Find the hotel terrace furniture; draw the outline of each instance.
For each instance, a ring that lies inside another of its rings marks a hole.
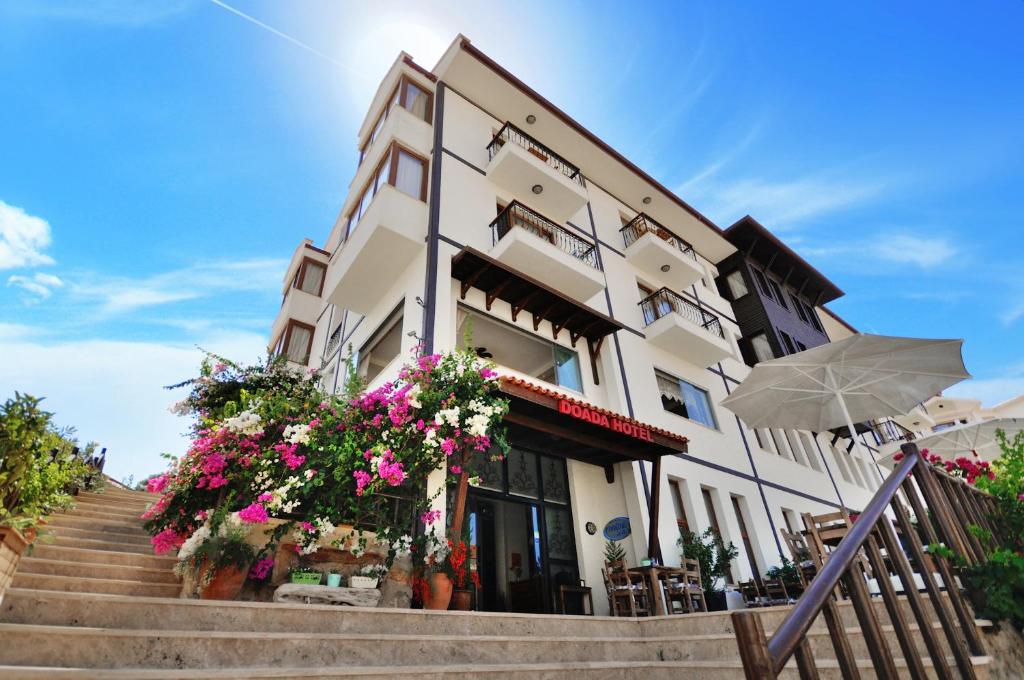
[[[644,577],[627,569],[624,562],[607,563],[604,572],[608,584],[612,607],[612,615],[617,616],[651,615],[650,596]]]
[[[790,553],[791,559],[797,569],[801,584],[805,589],[816,573],[816,567],[806,540],[802,534],[792,532],[780,527],[779,531]]]
[[[571,599],[576,599],[579,603],[580,614],[590,616],[594,616],[594,610],[592,588],[586,586],[585,581],[580,580],[578,584],[574,585],[568,585],[562,584],[558,586],[559,590],[559,613],[567,615],[566,602],[567,593]]]
[[[667,613],[675,613],[673,603],[679,602],[683,614],[699,611],[708,612],[702,585],[698,561],[684,558],[679,569],[667,569],[659,574],[669,606]]]

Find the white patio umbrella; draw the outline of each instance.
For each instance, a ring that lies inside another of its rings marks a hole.
[[[996,430],[1003,430],[1009,439],[1013,439],[1016,434],[1024,429],[1024,418],[1001,418],[967,424],[949,428],[918,439],[914,442],[922,449],[928,449],[930,453],[939,455],[946,460],[952,460],[961,456],[970,456],[976,452],[978,460],[993,462],[1001,453],[996,435]],[[892,465],[892,454],[883,461],[888,465]]]
[[[963,363],[961,351],[963,340],[936,340],[860,334],[781,358],[758,363],[744,381],[722,404],[736,414],[751,428],[769,427],[823,431],[846,425],[856,446],[863,446],[856,438],[854,423],[907,413],[926,399],[970,376]]]

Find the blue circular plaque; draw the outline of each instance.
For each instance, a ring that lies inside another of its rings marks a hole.
[[[604,537],[608,540],[615,541],[619,541],[628,537],[631,533],[630,522],[628,517],[618,517],[609,521],[605,526],[603,532]]]

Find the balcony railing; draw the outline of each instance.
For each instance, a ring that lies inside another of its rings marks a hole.
[[[324,356],[326,360],[330,358],[340,342],[341,338],[342,324],[339,323],[338,327],[333,332],[329,338]]]
[[[693,260],[697,261],[696,255],[692,246],[644,213],[640,213],[620,230],[624,240],[624,244],[626,248],[646,233],[655,234]]]
[[[872,432],[877,444],[883,444],[897,442],[909,442],[914,441],[916,435],[911,431],[892,420],[876,422],[872,425]]]
[[[585,186],[584,178],[578,167],[571,163],[537,140],[510,123],[506,123],[498,132],[487,147],[489,160],[493,159],[503,145],[507,142],[512,142],[522,147],[550,167],[556,170],[581,186]]]
[[[513,200],[497,217],[490,225],[492,232],[492,245],[498,243],[514,226],[523,229],[549,242],[565,252],[596,269],[600,269],[595,246],[518,202]]]
[[[724,330],[718,317],[700,308],[669,289],[662,288],[642,300],[640,304],[644,317],[645,325],[649,325],[658,319],[671,313],[676,313],[707,330],[717,336],[724,339]]]

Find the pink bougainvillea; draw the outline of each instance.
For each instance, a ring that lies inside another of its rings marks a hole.
[[[251,524],[261,524],[270,520],[266,510],[260,503],[253,503],[239,511],[239,517],[243,522]]]
[[[180,536],[173,528],[167,528],[154,535],[150,540],[156,554],[158,555],[178,549],[184,541],[184,537]]]
[[[250,570],[249,577],[255,580],[265,580],[270,574],[274,565],[274,558],[266,557],[255,562]]]

